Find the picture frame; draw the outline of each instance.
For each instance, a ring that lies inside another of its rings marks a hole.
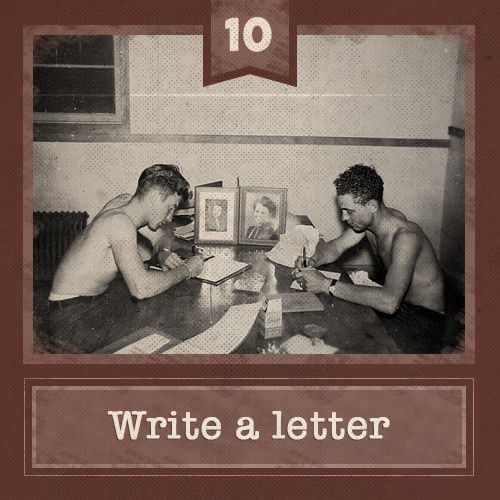
[[[239,215],[239,236],[238,240],[240,244],[273,246],[280,240],[280,235],[284,233],[286,228],[287,198],[287,188],[251,187],[240,187],[240,191],[239,198],[240,202]]]
[[[195,243],[215,243],[236,244],[238,240],[239,198],[239,192],[237,188],[228,188],[199,186],[195,188],[195,200],[196,198],[194,233]]]

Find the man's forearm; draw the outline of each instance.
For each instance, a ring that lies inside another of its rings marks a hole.
[[[131,294],[139,299],[145,299],[159,294],[167,290],[182,281],[191,277],[192,277],[192,272],[186,263],[176,268],[167,271],[145,270],[145,274],[140,283],[134,286],[129,286]]]
[[[334,240],[327,242],[321,240],[319,241],[315,252],[311,258],[315,261],[316,267],[324,264],[328,264],[336,261],[340,257],[341,253],[339,251],[335,241]]]
[[[334,296],[341,299],[362,305],[368,306],[374,309],[387,314],[394,314],[400,305],[400,300],[385,287],[377,287],[357,285],[338,281],[335,285],[335,291]]]

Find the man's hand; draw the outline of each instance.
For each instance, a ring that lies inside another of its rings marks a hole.
[[[201,273],[203,266],[204,260],[203,256],[198,254],[186,260],[184,263],[187,266],[191,273],[191,277],[194,277]]]
[[[167,271],[173,269],[182,265],[183,261],[176,253],[166,249],[164,249],[159,253],[158,258],[160,262],[160,265],[163,271]]]
[[[317,264],[315,259],[311,257],[306,257],[305,260],[305,266],[304,263],[304,257],[302,256],[298,256],[295,262],[294,269],[297,271],[303,268],[311,268],[316,267]]]
[[[331,279],[326,277],[321,273],[315,269],[311,268],[305,268],[294,271],[294,276],[297,281],[300,285],[304,291],[309,291],[315,293],[319,293],[324,292],[328,293],[331,281]]]

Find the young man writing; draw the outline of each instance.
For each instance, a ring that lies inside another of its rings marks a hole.
[[[294,274],[303,289],[317,293],[323,292],[348,301],[368,306],[391,317],[385,324],[397,343],[404,352],[439,352],[444,326],[444,294],[442,273],[434,251],[428,238],[417,224],[408,220],[401,212],[385,206],[383,199],[383,181],[372,166],[354,165],[338,177],[334,182],[337,192],[337,202],[344,222],[349,227],[337,238],[328,242],[320,241],[312,258],[306,260],[307,267],[303,267],[303,257],[298,258]],[[360,243],[366,236],[376,261],[385,273],[384,285],[380,287],[361,286],[343,282],[333,282],[314,269],[314,267],[335,261],[347,250]]]
[[[104,306],[104,293],[120,272],[133,298],[142,299],[159,294],[183,280],[195,276],[201,272],[203,265],[203,256],[196,255],[184,262],[174,253],[167,250],[160,252],[163,272],[149,270],[143,262],[151,255],[138,242],[138,229],[144,227],[154,232],[172,220],[173,213],[179,202],[190,197],[189,184],[176,166],[159,164],[148,168],[141,173],[135,195],[121,195],[110,202],[75,239],[67,251],[57,269],[49,297],[49,320],[53,339],[70,352],[92,352],[109,342],[111,333],[103,324],[100,328],[90,327],[93,323],[93,314],[98,317]]]

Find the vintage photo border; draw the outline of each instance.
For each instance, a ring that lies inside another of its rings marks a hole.
[[[468,132],[465,136],[465,216],[466,222],[465,249],[465,351],[460,353],[425,355],[339,355],[335,362],[341,364],[446,364],[475,363],[475,295],[474,291],[475,269],[475,194],[474,190],[475,170],[475,121],[474,114],[475,92],[475,69],[476,39],[474,25],[433,26],[423,25],[393,25],[381,26],[371,25],[335,26],[330,24],[322,26],[298,26],[297,35],[313,35],[334,34],[342,36],[387,35],[462,35],[465,41],[465,127]],[[30,193],[24,204],[25,216],[23,220],[24,264],[26,269],[32,269],[32,253],[33,229],[32,225],[33,153],[33,116],[31,107],[33,94],[29,77],[32,73],[32,55],[29,50],[31,35],[53,29],[57,32],[70,32],[80,33],[97,31],[102,34],[130,35],[130,30],[125,26],[55,26],[24,26],[24,48],[23,67],[25,75],[23,100],[24,108],[24,191]],[[35,353],[33,349],[34,327],[32,304],[33,298],[33,270],[23,278],[23,359],[25,363],[121,364],[125,363],[144,364],[149,356],[139,355],[128,356],[124,359],[111,355],[48,355]],[[286,356],[251,356],[230,354],[226,355],[192,356],[171,357],[167,363],[182,364],[188,363],[205,364],[280,364],[284,365],[300,363],[321,364],[331,363],[330,357],[321,355],[309,356],[294,356],[292,360]],[[203,35],[199,26],[188,26],[182,29],[174,25],[164,25],[156,35],[188,34]],[[152,34],[147,26],[139,26],[134,29],[134,35],[148,35]],[[334,138],[328,144],[344,144],[341,138]],[[162,364],[168,361],[158,357],[157,363]]]

